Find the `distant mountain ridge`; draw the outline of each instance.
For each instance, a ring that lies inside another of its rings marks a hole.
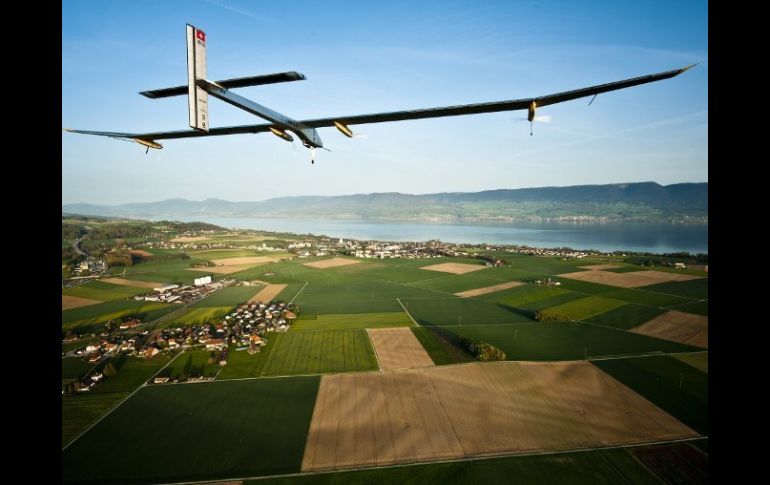
[[[114,205],[68,204],[62,206],[62,212],[77,214],[137,218],[166,218],[200,216],[286,218],[318,218],[371,221],[492,222],[536,221],[550,221],[621,222],[625,221],[691,223],[708,223],[708,183],[682,183],[663,186],[653,181],[615,184],[490,190],[470,193],[458,192],[415,195],[396,193],[379,193],[336,196],[302,196],[274,198],[262,201],[233,202],[219,199],[196,201],[176,198],[155,202]]]

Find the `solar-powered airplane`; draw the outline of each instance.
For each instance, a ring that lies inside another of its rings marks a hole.
[[[593,95],[589,105],[598,94],[671,78],[693,67],[695,64],[682,68],[574,90],[531,98],[421,109],[304,120],[296,120],[234,93],[229,89],[267,84],[302,80],[306,79],[304,75],[293,71],[264,75],[215,81],[208,80],[206,69],[206,33],[188,24],[186,29],[187,37],[188,85],[141,92],[144,96],[154,99],[188,94],[189,124],[193,130],[143,133],[138,134],[64,129],[69,132],[105,136],[134,141],[148,148],[160,149],[164,147],[156,140],[162,140],[197,137],[270,132],[286,141],[293,142],[294,138],[289,132],[297,136],[311,152],[311,164],[315,159],[315,149],[324,147],[316,128],[335,126],[346,137],[353,137],[351,125],[464,115],[527,109],[531,135],[537,108]],[[264,119],[270,123],[214,128],[210,128],[208,113],[208,94]]]

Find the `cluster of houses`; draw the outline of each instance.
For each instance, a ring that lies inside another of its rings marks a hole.
[[[263,303],[248,303],[240,305],[224,317],[223,325],[230,325],[236,335],[240,335],[240,345],[249,345],[251,350],[256,350],[253,346],[260,345],[260,339],[268,332],[285,332],[297,317],[294,306],[284,302],[267,304]],[[236,343],[235,338],[232,343]]]
[[[84,275],[99,274],[104,273],[107,269],[107,265],[105,261],[95,258],[89,257],[76,265],[71,272],[76,275]]]
[[[267,344],[266,333],[271,332],[285,332],[297,317],[295,306],[284,302],[271,302],[267,303],[246,303],[238,306],[218,323],[155,330],[151,331],[142,329],[140,319],[130,319],[120,322],[108,322],[107,330],[99,335],[100,339],[70,353],[69,356],[83,358],[94,365],[94,369],[101,367],[99,363],[111,357],[122,353],[144,359],[151,359],[163,351],[196,348],[219,352],[216,360],[221,367],[227,364],[228,348],[230,344],[236,346],[236,350],[244,350],[251,354],[260,352],[262,347]],[[103,371],[93,370],[74,384],[74,391],[81,392],[88,391],[103,379]],[[76,341],[77,337],[64,338],[63,343]]]

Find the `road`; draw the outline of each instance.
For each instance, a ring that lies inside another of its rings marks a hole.
[[[83,239],[83,237],[82,237],[80,238],[79,238],[73,242],[73,248],[75,252],[79,255],[86,257],[88,257],[88,255],[80,249],[79,245]]]

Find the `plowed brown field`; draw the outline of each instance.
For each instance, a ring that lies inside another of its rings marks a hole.
[[[469,364],[376,373],[323,375],[301,466],[304,472],[521,452],[576,449],[584,447],[690,437],[698,434],[590,363],[534,363],[502,362],[501,363]]]

